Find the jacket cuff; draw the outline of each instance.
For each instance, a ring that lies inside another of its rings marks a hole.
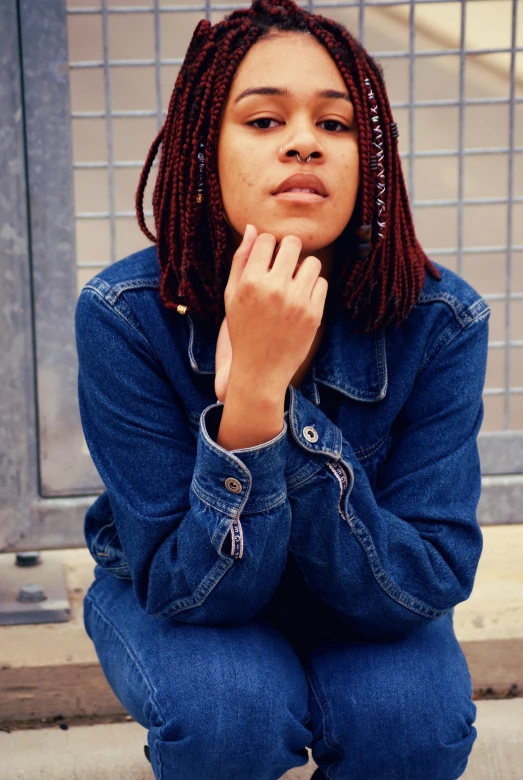
[[[286,395],[286,411],[283,417],[289,426],[294,442],[310,455],[326,456],[330,459],[338,460],[342,456],[343,446],[343,439],[341,431],[327,416],[323,411],[289,384],[287,389],[288,395],[288,403]]]
[[[287,434],[288,425],[285,419],[282,431],[275,437],[267,442],[251,447],[228,451],[215,442],[223,413],[224,403],[218,402],[204,409],[200,418],[200,431],[198,439],[196,460],[192,483],[194,491],[202,501],[232,517],[244,514],[271,510],[285,500],[287,495],[285,476],[285,467],[289,446]]]

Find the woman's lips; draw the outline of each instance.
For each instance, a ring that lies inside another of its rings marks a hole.
[[[326,200],[328,196],[323,196],[316,193],[300,192],[292,192],[289,191],[275,194],[274,197],[281,200],[290,201],[295,201],[301,203],[312,203]]]

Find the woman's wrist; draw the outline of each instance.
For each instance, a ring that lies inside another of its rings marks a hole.
[[[231,366],[231,368],[221,421],[216,441],[220,446],[228,450],[247,448],[270,441],[280,433],[284,426],[284,406],[287,387],[270,383],[259,376],[255,379]]]

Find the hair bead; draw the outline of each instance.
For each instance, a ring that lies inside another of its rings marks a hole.
[[[385,229],[386,223],[384,216],[386,209],[384,194],[386,189],[385,180],[384,155],[384,140],[379,117],[378,108],[374,93],[369,78],[366,78],[364,82],[368,91],[367,95],[370,106],[373,138],[374,136],[373,145],[378,151],[374,156],[376,163],[371,159],[371,169],[377,173],[377,187],[376,201],[378,214],[377,219],[379,239],[383,239],[384,235],[381,231]]]
[[[199,203],[203,203],[203,190],[204,168],[204,158],[205,160],[204,151],[204,144],[201,142],[199,146],[200,150],[197,156],[199,161],[199,183],[196,201]]]
[[[355,231],[357,237],[366,242],[370,241],[372,234],[372,225],[363,225],[358,227]]]
[[[357,246],[357,255],[359,260],[366,259],[370,255],[371,249],[371,244],[368,242],[364,243],[359,243]]]

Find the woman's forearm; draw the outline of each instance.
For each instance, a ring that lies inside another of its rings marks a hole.
[[[220,446],[228,450],[247,448],[270,441],[282,431],[284,426],[284,407],[286,389],[263,380],[263,371],[255,382],[243,371],[235,369],[234,364],[231,369],[221,421],[216,441]]]

